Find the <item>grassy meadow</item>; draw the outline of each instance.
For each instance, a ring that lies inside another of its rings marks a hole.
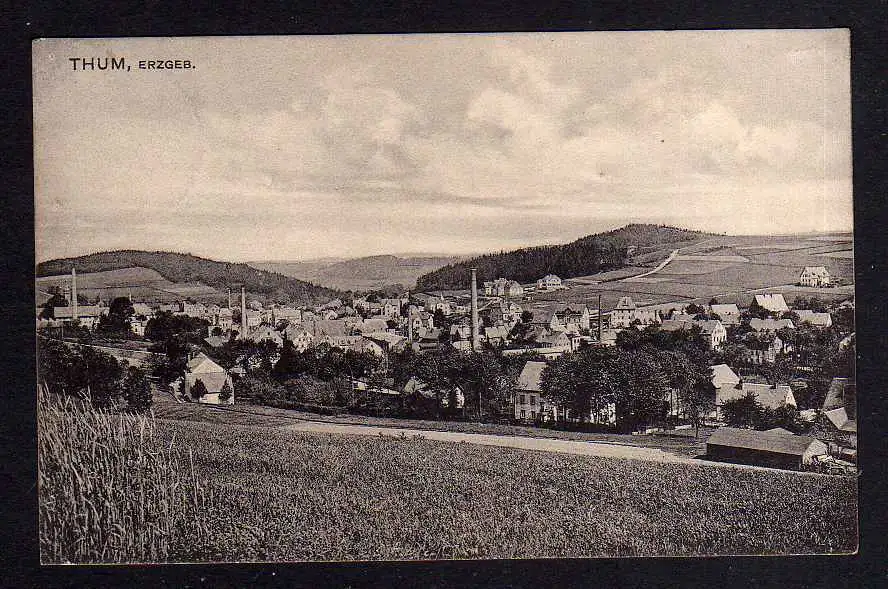
[[[709,466],[687,466],[565,455],[429,441],[414,437],[373,438],[311,434],[190,422],[166,422],[158,428],[165,437],[193,449],[197,472],[215,498],[205,513],[212,531],[205,546],[196,547],[195,557],[216,560],[338,560],[555,557],[848,552],[856,547],[856,483],[854,479]]]
[[[284,561],[384,560],[850,552],[856,548],[856,483],[855,479],[703,465],[691,466],[589,457],[430,441],[417,436],[379,438],[291,432],[269,427],[111,416],[43,406],[40,418],[40,482],[41,554],[43,562]]]

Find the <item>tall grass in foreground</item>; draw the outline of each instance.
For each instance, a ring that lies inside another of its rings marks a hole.
[[[165,444],[157,436],[153,417],[103,413],[66,396],[52,395],[41,386],[38,396],[38,429],[40,550],[42,563],[133,562],[152,562],[172,560],[192,552],[190,547],[201,544],[208,534],[202,515],[208,498],[195,475],[190,453],[184,454],[173,443]]]

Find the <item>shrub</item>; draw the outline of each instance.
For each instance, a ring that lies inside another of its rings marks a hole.
[[[194,400],[199,400],[209,392],[201,379],[196,379],[194,383],[191,387],[190,394]]]
[[[164,444],[157,435],[153,417],[113,414],[96,411],[86,403],[61,395],[51,395],[42,387],[38,396],[38,427],[40,556],[43,563],[136,562],[159,562],[185,558],[207,542],[208,529],[203,516],[205,504],[211,499],[196,479],[190,453],[185,457],[174,444]]]

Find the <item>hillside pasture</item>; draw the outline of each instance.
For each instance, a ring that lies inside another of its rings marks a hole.
[[[643,273],[650,270],[650,268],[641,266],[628,266],[621,269],[598,273],[586,276],[567,279],[567,283],[579,283],[594,284],[602,282],[608,282],[629,277],[634,275]]]
[[[687,466],[567,455],[432,441],[410,436],[373,438],[292,432],[188,422],[162,422],[157,428],[166,438],[192,450],[197,473],[211,499],[201,517],[211,533],[193,543],[189,560],[286,561],[457,559],[724,554],[847,553],[856,548],[856,483],[855,479],[709,466]]]
[[[522,303],[523,307],[531,311],[538,309],[551,309],[561,304],[570,303],[585,304],[592,308],[596,308],[598,303],[598,296],[601,295],[602,307],[606,311],[612,310],[622,296],[631,296],[636,303],[642,305],[665,303],[676,300],[676,295],[650,293],[650,288],[659,285],[639,283],[620,283],[606,283],[598,285],[588,285],[573,287],[568,290],[558,291],[535,296],[532,303]]]
[[[155,270],[139,267],[132,267],[105,271],[77,274],[78,293],[90,299],[100,298],[106,302],[115,298],[131,296],[137,301],[167,302],[180,300],[184,297],[191,297],[199,299],[217,298],[222,294],[211,287],[200,283],[175,283],[166,279]],[[48,298],[47,292],[52,286],[63,289],[71,285],[71,274],[36,277],[38,303]]]
[[[721,270],[732,267],[733,263],[715,259],[711,260],[699,259],[706,256],[699,256],[698,259],[689,260],[685,258],[680,258],[670,263],[651,276],[670,275],[686,275],[705,274]]]

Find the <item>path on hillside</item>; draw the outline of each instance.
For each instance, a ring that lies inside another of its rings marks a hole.
[[[475,444],[591,456],[643,460],[657,462],[682,463],[694,463],[694,460],[654,448],[607,443],[515,436],[409,429],[306,421],[286,426],[282,429],[304,432],[377,436],[381,435],[410,437],[418,435],[426,439],[450,442],[463,442]]]
[[[645,277],[655,273],[661,270],[672,261],[678,255],[679,249],[677,249],[672,251],[666,259],[654,268],[644,273],[628,277],[618,280],[618,282],[630,282],[636,279]]]

